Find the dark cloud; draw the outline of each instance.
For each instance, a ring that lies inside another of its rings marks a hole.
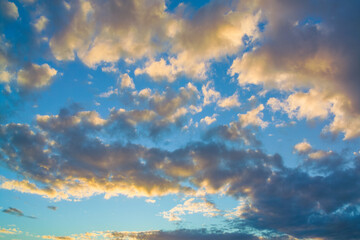
[[[56,211],[57,209],[57,207],[55,206],[48,206],[47,208],[51,210]]]
[[[20,210],[16,208],[9,207],[9,208],[3,210],[2,212],[5,213],[13,215],[20,217],[24,217],[34,219],[36,219],[36,217],[24,215],[24,213]]]
[[[261,238],[249,234],[243,233],[227,233],[220,230],[212,232],[205,229],[197,229],[193,230],[185,229],[179,229],[181,230],[169,231],[160,231],[137,233],[130,234],[128,233],[116,232],[112,232],[109,237],[109,239],[126,239],[129,237],[134,237],[134,239],[153,240],[181,240],[185,239],[204,240],[212,239],[213,240],[233,240],[237,239],[248,240],[256,240]]]
[[[356,236],[359,216],[357,209],[360,198],[360,165],[356,161],[348,160],[333,152],[320,159],[306,159],[304,165],[291,169],[284,166],[282,158],[278,154],[270,155],[252,145],[244,149],[237,146],[230,147],[219,141],[193,142],[171,151],[156,147],[150,148],[138,144],[122,143],[117,140],[108,140],[106,120],[102,119],[94,112],[84,112],[64,110],[57,116],[38,117],[38,130],[31,130],[30,125],[10,124],[1,126],[0,135],[1,161],[25,178],[42,182],[42,188],[24,180],[19,182],[6,180],[2,180],[2,187],[41,195],[45,197],[59,199],[78,199],[104,193],[106,198],[120,194],[131,196],[158,196],[174,193],[182,193],[193,194],[198,188],[204,188],[210,193],[221,192],[238,199],[247,199],[249,204],[243,203],[243,212],[241,216],[241,223],[259,230],[270,230],[280,234],[287,234],[297,237],[322,237],[337,239],[334,229],[347,225],[351,232],[347,235],[341,234],[350,238]],[[142,118],[144,113],[132,112],[133,118]],[[238,220],[233,220],[234,226],[239,225]]]

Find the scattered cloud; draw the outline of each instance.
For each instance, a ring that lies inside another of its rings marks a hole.
[[[38,64],[31,64],[18,72],[17,78],[17,82],[22,86],[28,88],[40,88],[46,86],[50,84],[50,80],[57,74],[57,71],[49,66],[48,64],[36,65]]]
[[[213,217],[219,215],[220,210],[217,209],[214,204],[205,200],[198,202],[193,198],[190,198],[183,203],[176,206],[170,210],[165,212],[161,212],[162,216],[170,221],[179,221],[181,220],[180,216],[182,215],[200,213],[207,217]]]
[[[304,154],[305,152],[305,154],[312,150],[312,147],[306,140],[305,138],[304,141],[295,145],[294,147],[294,151],[295,150],[300,154]]]

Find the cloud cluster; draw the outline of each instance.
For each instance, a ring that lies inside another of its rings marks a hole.
[[[180,73],[197,78],[204,78],[208,69],[209,61],[220,57],[237,53],[244,46],[243,37],[247,36],[256,38],[258,34],[258,29],[257,25],[261,17],[260,11],[251,12],[251,7],[240,7],[216,3],[210,3],[194,13],[190,19],[179,14],[184,11],[185,5],[180,4],[173,14],[167,10],[165,1],[159,0],[150,2],[138,0],[134,1],[130,0],[122,2],[108,1],[105,4],[99,1],[77,1],[72,3],[68,14],[71,20],[50,39],[50,46],[54,55],[57,60],[74,60],[76,54],[87,66],[94,67],[104,62],[116,62],[121,59],[140,59],[145,57],[149,58],[143,68],[137,68],[135,74],[147,74],[156,80],[165,79],[172,83]],[[167,58],[160,57],[157,61],[155,58],[162,53],[167,53]]]
[[[346,140],[360,136],[359,131],[354,127],[359,125],[358,121],[360,114],[359,86],[358,82],[359,70],[356,65],[359,61],[360,49],[356,43],[360,38],[360,32],[354,24],[359,18],[357,11],[360,6],[356,1],[350,1],[340,7],[335,0],[326,3],[326,9],[309,1],[304,1],[300,4],[292,2],[275,1],[271,3],[264,1],[258,1],[255,5],[262,10],[267,23],[263,33],[259,39],[260,43],[257,47],[234,60],[229,70],[230,76],[238,75],[238,82],[240,86],[251,84],[260,85],[267,89],[277,89],[287,91],[295,91],[283,103],[273,98],[268,103],[275,110],[281,108],[292,117],[311,119],[316,118],[324,119],[328,117],[330,112],[334,115],[334,120],[326,130],[335,133],[343,132]],[[302,89],[311,89],[307,92],[303,92]]]
[[[262,239],[252,235],[240,232],[236,232],[230,233],[222,231],[224,230],[211,231],[204,229],[195,229],[191,230],[183,229],[168,231],[154,231],[132,232],[107,231],[89,232],[81,234],[74,234],[70,236],[52,236],[50,235],[42,236],[43,239],[48,239],[57,240],[64,239],[68,240],[89,239],[105,239],[112,240],[129,239],[156,240],[181,240],[186,239],[203,240],[208,239],[221,240],[219,239],[230,240],[240,239],[249,240],[257,240]],[[283,238],[285,240],[289,238]]]
[[[16,124],[3,125],[0,130],[1,138],[1,161],[14,171],[24,176],[25,180],[16,180],[2,179],[2,188],[36,194],[53,199],[79,199],[102,193],[107,198],[121,194],[128,196],[160,196],[177,193],[182,193],[195,197],[197,190],[202,189],[209,194],[221,193],[238,198],[248,198],[243,203],[241,218],[246,220],[246,224],[257,229],[269,229],[299,237],[340,236],[334,232],[334,225],[348,222],[352,225],[350,233],[355,235],[359,215],[356,209],[360,197],[359,174],[360,165],[355,162],[347,167],[335,167],[339,160],[345,162],[343,158],[334,153],[326,156],[312,158],[305,161],[315,165],[305,165],[295,169],[285,168],[281,156],[267,154],[258,149],[237,149],[210,140],[206,143],[194,142],[171,151],[159,148],[151,148],[140,145],[107,140],[106,136],[99,135],[99,126],[104,127],[109,120],[103,121],[95,113],[83,112],[71,113],[64,111],[57,116],[38,117],[38,131],[34,132],[28,125]],[[201,213],[217,214],[216,207],[206,202],[197,202],[191,200],[163,214],[171,219],[177,219],[184,213],[194,213],[201,209]],[[310,174],[303,170],[308,168],[315,171]],[[311,152],[319,156],[318,149]]]
[[[202,213],[204,217],[205,216],[213,217],[219,214],[220,210],[216,208],[214,204],[210,202],[205,200],[200,202],[196,202],[194,198],[190,198],[183,203],[176,206],[170,210],[165,212],[161,212],[162,216],[170,221],[180,221],[181,219],[179,216],[187,214]]]

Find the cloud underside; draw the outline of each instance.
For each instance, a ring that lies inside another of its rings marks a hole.
[[[240,206],[241,212],[235,214],[236,218],[233,222],[240,227],[243,222],[257,229],[269,229],[298,237],[327,236],[335,238],[334,227],[345,222],[356,232],[359,214],[356,206],[360,198],[359,178],[360,166],[356,161],[351,168],[346,166],[347,161],[337,154],[315,151],[309,157],[308,164],[302,168],[292,169],[284,166],[282,158],[278,155],[269,155],[258,149],[234,149],[214,140],[203,142],[193,142],[172,151],[159,148],[151,148],[137,144],[104,141],[97,137],[101,127],[102,131],[107,128],[112,129],[113,123],[101,118],[93,112],[78,112],[71,114],[64,110],[57,116],[38,116],[37,121],[40,132],[34,132],[28,125],[10,124],[2,126],[0,130],[1,139],[8,139],[1,142],[2,161],[11,169],[25,178],[21,180],[1,179],[1,188],[33,194],[56,200],[65,200],[80,199],[100,194],[107,198],[119,195],[151,197],[182,193],[188,196],[197,196],[199,191],[204,191],[208,194],[223,194],[244,200]],[[180,221],[180,216],[185,214],[200,213],[206,216],[216,216],[221,213],[211,202],[199,202],[189,199],[183,205],[179,205],[167,212],[162,213],[164,217],[172,221]],[[309,147],[297,145],[298,151],[310,151]],[[310,168],[313,174],[303,171]]]
[[[154,231],[132,232],[101,231],[97,232],[90,232],[82,234],[76,234],[69,236],[54,236],[48,235],[42,236],[43,239],[47,239],[58,240],[63,239],[67,240],[90,239],[125,239],[160,240],[175,240],[190,239],[199,240],[212,239],[216,240],[219,239],[231,240],[235,239],[254,240],[261,239],[257,237],[249,234],[243,233],[232,233],[214,232],[210,232],[205,229],[195,229],[193,230],[181,229],[174,231]]]

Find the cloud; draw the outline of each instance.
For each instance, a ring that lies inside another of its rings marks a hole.
[[[33,132],[27,125],[13,124],[2,126],[0,131],[1,139],[8,139],[0,143],[2,152],[1,161],[20,176],[25,173],[28,180],[16,180],[2,179],[2,186],[9,186],[5,189],[22,191],[54,199],[80,199],[100,194],[107,198],[119,195],[152,197],[183,193],[192,199],[198,190],[202,189],[208,194],[223,194],[237,198],[246,198],[241,209],[241,224],[260,230],[271,230],[299,238],[304,237],[331,237],[335,239],[340,235],[347,238],[357,233],[356,226],[359,213],[355,210],[359,199],[359,165],[355,160],[345,168],[347,161],[339,155],[334,153],[321,159],[304,160],[304,164],[292,169],[285,167],[282,159],[278,154],[270,155],[254,147],[239,149],[209,139],[206,143],[194,142],[170,151],[156,147],[150,148],[135,144],[104,141],[101,134],[94,134],[99,130],[87,121],[82,120],[76,124],[71,121],[67,122],[65,112],[62,117],[58,117],[39,126],[41,132]],[[193,199],[177,206],[167,215],[171,219],[177,219],[186,213],[206,213],[208,209],[212,215],[219,213],[214,206],[204,200],[199,202]],[[334,226],[348,222],[351,227],[347,234],[336,232]],[[303,170],[308,168],[312,170],[311,174]],[[233,218],[236,227],[239,219]],[[64,123],[59,125],[54,119]]]
[[[284,110],[290,117],[295,117],[298,119],[306,118],[307,120],[316,119],[314,118],[326,119],[330,112],[332,104],[327,97],[322,93],[315,90],[311,90],[307,93],[299,92],[292,94],[283,102],[279,101],[280,100],[274,98],[270,98],[267,103],[274,111]]]
[[[294,151],[295,150],[300,154],[308,153],[308,152],[312,150],[312,147],[306,140],[305,138],[304,141],[295,145],[294,147]]]
[[[258,126],[262,127],[260,128],[265,128],[268,126],[268,122],[266,122],[262,120],[263,114],[261,111],[264,110],[264,106],[261,104],[259,106],[251,110],[244,114],[238,114],[239,120],[242,124],[245,127],[249,125]]]
[[[170,221],[179,221],[182,219],[178,216],[189,214],[202,213],[203,215],[204,216],[209,217],[213,217],[219,215],[220,210],[217,209],[213,203],[207,201],[195,202],[195,198],[191,198],[187,200],[182,204],[179,204],[170,210],[165,212],[161,212],[162,216]]]
[[[328,156],[332,154],[332,151],[326,152],[322,150],[318,150],[318,151],[311,153],[308,154],[309,158],[312,159],[316,160],[317,159],[321,159]]]
[[[30,216],[23,215],[25,214],[20,210],[15,208],[10,207],[8,208],[3,210],[2,212],[5,213],[13,215],[20,217],[25,217],[33,219],[36,219],[36,217]]]
[[[235,59],[229,70],[229,75],[238,75],[238,82],[241,87],[250,84],[262,85],[265,89],[275,89],[292,92],[301,89],[309,89],[308,93],[298,92],[290,95],[286,102],[282,104],[273,100],[269,102],[274,110],[282,108],[292,117],[311,119],[316,118],[323,119],[327,118],[330,112],[335,115],[333,123],[325,129],[333,133],[343,132],[345,135],[344,139],[351,139],[359,136],[359,132],[352,127],[358,125],[357,121],[359,113],[360,100],[357,92],[360,86],[355,80],[359,74],[358,69],[354,64],[358,59],[360,49],[355,43],[360,37],[360,32],[355,30],[354,19],[359,19],[355,9],[359,8],[359,4],[352,1],[345,4],[339,10],[336,1],[330,1],[325,9],[315,5],[310,1],[306,1],[300,4],[290,3],[284,4],[280,1],[276,1],[271,5],[265,1],[257,1],[255,8],[261,9],[263,16],[267,21],[264,31],[259,38],[259,45],[250,51]],[[333,15],[339,16],[340,21],[334,21]],[[280,8],[282,13],[278,14]]]
[[[126,88],[135,89],[135,86],[132,78],[126,73],[121,75],[120,76],[120,81],[121,79],[120,86],[122,89]]]
[[[49,20],[44,16],[40,16],[42,17],[39,17],[34,25],[35,29],[39,32],[43,31],[46,27],[48,23]]]
[[[239,101],[238,100],[239,97],[236,91],[232,96],[225,98],[220,99],[217,103],[217,104],[219,107],[229,109],[235,107],[239,107],[241,105]]]
[[[49,66],[48,64],[36,65],[38,64],[31,64],[22,69],[18,72],[17,78],[17,82],[22,86],[26,88],[40,88],[49,85],[50,83],[51,78],[57,74],[57,71]]]
[[[64,239],[78,240],[83,239],[95,239],[93,240],[102,239],[128,239],[157,240],[179,240],[186,239],[203,240],[208,239],[221,240],[219,239],[228,240],[242,239],[247,240],[257,240],[262,239],[252,235],[240,232],[235,232],[229,233],[219,229],[214,231],[210,231],[206,229],[177,229],[179,230],[167,231],[158,231],[160,230],[135,232],[127,231],[106,231],[88,232],[80,234],[74,234],[70,236],[64,236],[60,237],[47,235],[41,238],[57,240]]]
[[[17,20],[19,18],[19,14],[17,6],[12,2],[5,0],[6,1],[2,1],[0,5],[0,9],[3,14],[9,18],[14,19],[12,20]]]
[[[211,116],[207,116],[200,120],[200,123],[206,123],[204,124],[209,125],[215,122],[216,121],[216,117],[218,116],[217,114],[213,114],[213,116],[209,117]]]
[[[166,79],[167,81],[172,82],[176,79],[176,74],[177,76],[178,72],[172,65],[168,65],[165,60],[161,58],[159,61],[157,61],[151,60],[146,63],[146,65],[144,69],[137,68],[134,73],[137,75],[143,74],[145,73],[149,75],[150,77],[156,81],[162,80]]]
[[[56,211],[57,209],[57,207],[55,206],[48,206],[47,208],[51,210]]]
[[[21,231],[16,228],[0,228],[0,234],[8,234],[12,235],[16,234],[20,234],[23,232]]]
[[[155,202],[156,204],[156,200],[152,199],[146,199],[145,202],[154,204]]]
[[[68,23],[57,31],[50,41],[50,47],[57,60],[75,60],[75,54],[89,67],[95,67],[103,63],[114,63],[122,59],[138,59],[149,58],[144,67],[138,67],[135,71],[135,75],[147,74],[156,81],[165,79],[172,83],[180,75],[184,74],[194,78],[205,79],[211,60],[218,59],[223,56],[236,54],[244,46],[243,37],[254,38],[258,37],[259,30],[257,25],[261,17],[260,11],[255,11],[250,7],[239,7],[235,5],[228,4],[210,3],[194,13],[191,19],[181,15],[180,9],[174,13],[167,11],[165,1],[157,0],[150,3],[143,1],[138,2],[129,0],[121,3],[112,0],[104,4],[98,1],[85,1],[72,3],[70,13],[66,13],[70,19]],[[163,52],[167,54],[159,58]]]
[[[202,86],[202,91],[204,98],[203,106],[205,106],[213,102],[217,101],[221,96],[219,92],[214,89],[216,88],[209,86],[213,84],[213,83],[209,81],[209,82],[205,83],[207,84]]]

